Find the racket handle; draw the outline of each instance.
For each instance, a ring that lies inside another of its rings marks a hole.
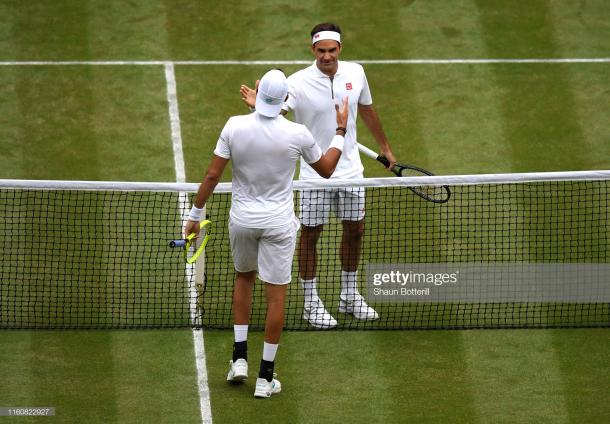
[[[367,147],[359,143],[358,142],[358,147],[359,151],[369,157],[378,161],[383,164],[386,168],[388,167],[390,163],[388,159],[383,156],[379,155],[375,152]]]
[[[169,242],[169,246],[172,248],[176,248],[176,247],[180,248],[185,246],[187,242],[187,241],[182,239],[180,240],[173,240]]]
[[[358,148],[360,152],[373,159],[377,159],[379,157],[377,153],[365,146],[359,143],[358,144]]]
[[[376,160],[383,164],[386,168],[390,165],[390,163],[388,159],[383,156],[379,155],[380,156],[377,156]]]

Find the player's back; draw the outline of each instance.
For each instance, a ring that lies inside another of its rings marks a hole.
[[[228,147],[232,164],[233,198],[233,211],[243,217],[248,217],[247,221],[262,223],[270,221],[279,222],[281,217],[293,216],[293,198],[292,185],[297,161],[306,147],[314,141],[305,126],[289,121],[280,115],[274,118],[268,118],[256,113],[232,117],[221,134],[221,139]]]
[[[233,130],[230,139],[231,159],[233,163],[233,183],[246,186],[251,190],[253,195],[258,197],[273,192],[280,192],[291,187],[297,161],[300,157],[304,137],[303,134],[306,130],[304,126],[290,121],[281,116],[274,118],[267,118],[255,113],[231,118]]]

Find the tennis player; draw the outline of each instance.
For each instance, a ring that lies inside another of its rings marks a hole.
[[[312,65],[295,73],[288,78],[289,96],[283,107],[283,113],[293,112],[295,122],[303,124],[309,129],[320,146],[324,150],[335,132],[336,124],[330,113],[336,100],[347,96],[349,100],[349,113],[351,117],[347,127],[345,149],[332,178],[363,178],[363,169],[357,145],[356,119],[359,114],[379,145],[381,153],[390,161],[390,169],[395,163],[395,159],[372,103],[372,99],[366,76],[361,65],[338,60],[342,50],[341,31],[338,25],[330,23],[315,25],[311,33],[311,50],[316,60]],[[378,318],[377,312],[368,305],[357,289],[358,273],[364,227],[365,206],[364,191],[358,188],[306,191],[301,192],[301,233],[299,245],[299,268],[300,280],[304,290],[304,307],[303,318],[316,328],[334,328],[338,323],[326,309],[317,292],[317,243],[324,225],[329,222],[331,208],[342,222],[343,232],[340,248],[340,255],[342,270],[339,312],[352,314],[355,318],[363,320],[374,320]],[[240,91],[243,101],[251,107],[255,104],[255,91],[242,84]],[[302,160],[299,179],[314,179],[319,177],[312,167]]]
[[[247,336],[253,287],[257,273],[265,285],[267,309],[263,355],[254,393],[254,397],[268,397],[281,391],[280,382],[274,378],[274,362],[284,321],[284,305],[287,286],[291,279],[291,270],[299,223],[294,214],[292,182],[298,158],[302,158],[320,177],[329,178],[334,171],[341,156],[348,119],[347,98],[342,105],[334,105],[335,130],[324,154],[305,126],[287,120],[279,114],[288,92],[287,77],[279,70],[270,70],[260,80],[255,100],[256,112],[247,115],[231,117],[222,131],[205,177],[200,186],[185,228],[185,234],[198,233],[203,207],[217,184],[229,159],[233,162],[232,175],[233,191],[229,225],[230,242],[235,269],[237,274],[233,296],[233,309],[235,342],[227,380],[232,382],[243,381],[248,376],[247,351]]]

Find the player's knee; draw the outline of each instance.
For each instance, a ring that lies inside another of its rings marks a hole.
[[[236,271],[236,285],[247,284],[254,284],[254,283],[256,279],[257,272],[258,271],[254,270],[253,271],[249,271],[245,272]]]
[[[301,230],[301,242],[311,244],[315,244],[319,238],[323,227],[322,225],[312,227],[308,226],[302,225]]]
[[[284,303],[287,289],[287,284],[277,284],[265,283],[267,303],[275,305]]]
[[[364,222],[362,221],[355,222],[345,221],[344,224],[344,233],[345,237],[351,242],[355,242],[361,240],[364,234]]]

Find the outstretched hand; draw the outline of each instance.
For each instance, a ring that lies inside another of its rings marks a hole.
[[[349,107],[348,104],[348,97],[346,96],[343,100],[341,107],[337,104],[335,104],[336,115],[336,119],[338,127],[346,128],[347,127]]]
[[[245,85],[240,85],[240,92],[242,101],[251,108],[255,108],[256,98],[256,91],[258,87],[260,80],[257,80],[255,84],[255,90]]]

